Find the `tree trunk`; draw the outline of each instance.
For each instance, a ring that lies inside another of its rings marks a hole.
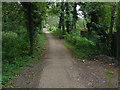
[[[110,30],[109,35],[108,46],[110,46],[111,50],[109,52],[111,56],[112,52],[112,35],[114,22],[115,10],[115,3],[112,7],[111,13],[111,17]]]
[[[40,32],[41,34],[42,26],[42,21],[40,19]]]
[[[115,9],[115,4],[114,4],[111,11],[111,21],[110,26],[109,39],[110,44],[112,40],[112,35],[114,22]]]
[[[62,7],[61,5],[62,13],[61,11],[62,19],[62,27],[63,35],[65,33],[64,20],[64,2],[62,2]]]
[[[32,27],[32,17],[31,12],[32,8],[31,7],[31,3],[29,4],[28,13],[28,22],[29,20],[28,26],[29,32],[30,44],[30,55],[34,54],[33,53],[33,32],[34,34]]]
[[[60,16],[59,27],[57,28],[62,29],[63,35],[65,33],[64,20],[64,2],[61,2],[61,11]]]
[[[30,55],[34,54],[33,53],[33,37],[34,33],[33,30],[33,26],[32,21],[33,23],[32,16],[32,5],[29,1],[29,3],[23,2],[22,4],[26,10],[25,11],[26,16],[27,20],[27,24],[26,22],[27,26],[27,28],[29,33],[30,47]]]
[[[70,18],[69,5],[67,1],[65,7],[66,5],[66,19],[67,17],[66,24],[67,31],[69,34],[70,30]]]
[[[72,29],[75,30],[76,28],[76,23],[78,18],[77,15],[77,9],[76,11],[77,4],[78,3],[74,2],[73,11],[73,16]]]
[[[58,28],[61,29],[62,24],[61,26],[62,20],[62,11],[61,11],[60,15],[59,19],[60,17],[59,24]]]
[[[42,19],[40,15],[40,22],[39,20],[40,28],[40,33],[42,29]]]
[[[117,59],[119,60],[118,63],[120,60],[120,2],[118,3],[118,7],[117,20],[117,27],[118,35],[118,39],[117,52]]]

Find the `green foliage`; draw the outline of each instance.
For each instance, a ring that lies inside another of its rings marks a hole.
[[[45,46],[45,36],[41,34],[42,35],[38,35],[38,33],[42,28],[43,24],[43,20],[45,20],[46,16],[46,8],[47,3],[30,3],[32,2],[28,3],[19,2],[21,3],[15,2],[7,2],[9,3],[4,2],[2,5],[2,22],[3,26],[2,39],[2,46],[3,44],[2,51],[2,57],[3,65],[2,63],[3,75],[3,84],[7,84],[7,81],[14,77],[14,75],[20,73],[20,68],[21,70],[23,66],[31,66],[30,62],[34,62],[39,59],[37,57],[42,55],[42,53],[40,50],[44,48],[42,47]],[[29,56],[30,49],[34,49],[34,55],[32,55],[36,58],[31,58],[31,56]],[[38,52],[39,49],[39,53]],[[31,8],[28,8],[29,7]],[[39,38],[41,39],[38,39]]]
[[[108,45],[109,41],[107,38],[109,35],[109,31],[111,15],[111,10],[113,3],[102,3],[98,2],[92,3],[87,2],[75,3],[69,2],[63,3],[65,2],[59,3],[49,2],[43,3],[45,2],[35,3],[37,2],[23,3],[14,2],[10,3],[3,3],[2,14],[2,21],[3,27],[2,38],[3,38],[2,42],[3,48],[2,47],[3,71],[3,82],[4,84],[16,74],[20,73],[19,70],[23,68],[20,67],[27,66],[31,66],[30,62],[34,59],[29,56],[30,46],[32,50],[34,46],[34,50],[35,52],[34,54],[36,61],[38,56],[42,55],[41,51],[38,50],[44,50],[45,48],[45,39],[46,41],[44,34],[37,34],[40,33],[38,32],[43,33],[42,28],[44,24],[44,22],[49,25],[47,25],[47,27],[50,32],[55,34],[57,37],[61,38],[65,38],[65,45],[72,50],[74,54],[80,58],[87,58],[104,52],[105,53],[111,50],[111,46]],[[120,10],[117,10],[117,12],[115,11],[116,16],[118,16],[116,19],[116,29],[114,25],[113,33],[119,30],[119,13]],[[81,8],[77,11],[81,11],[84,17],[82,18],[77,18],[78,14],[77,16],[76,10],[73,5],[79,5],[80,7]],[[84,35],[80,34],[81,30],[87,31]]]
[[[42,53],[45,49],[46,43],[45,44],[46,39],[44,34],[37,34],[36,40],[34,44],[34,58],[30,57],[32,56],[27,55],[29,51],[29,44],[27,40],[28,40],[27,37],[28,38],[27,34],[26,30],[23,30],[19,31],[15,31],[18,33],[12,32],[4,32],[2,33],[3,41],[3,63],[2,68],[3,70],[2,75],[3,73],[2,81],[3,85],[9,84],[8,83],[8,81],[17,75],[21,73],[21,69],[22,70],[24,66],[32,66],[32,63],[38,62],[38,61],[42,55]],[[26,36],[27,38],[25,38]]]
[[[76,29],[79,30],[86,30],[86,23],[84,19],[85,18],[78,18],[77,22],[76,23]]]
[[[106,85],[110,87],[114,87],[113,83],[109,82],[107,82]]]
[[[7,31],[9,30],[10,31],[20,30],[22,26],[23,28],[25,25],[25,19],[26,21],[25,17],[24,12],[20,11],[22,10],[22,7],[20,6],[21,5],[16,2],[12,2],[6,3],[5,1],[2,5],[2,30],[4,31],[8,30]]]
[[[100,53],[101,52],[97,49],[96,44],[96,43],[92,41],[87,39],[87,38],[81,36],[80,33],[71,32],[70,34],[66,33],[65,38],[65,45],[73,51],[74,55],[78,57],[79,58],[88,58],[94,55],[96,55]]]
[[[55,29],[57,30],[52,32],[58,37],[61,38],[63,37],[63,33],[61,29]]]
[[[59,17],[57,16],[48,16],[46,22],[45,23],[53,27],[54,25],[54,27],[58,27],[59,22],[58,24],[59,21]]]
[[[28,37],[26,30],[23,30],[19,31],[19,36],[17,33],[13,32],[2,32],[2,42],[3,48],[2,46],[3,52],[2,57],[3,55],[3,60],[6,60],[10,62],[10,63],[15,62],[13,61],[17,59],[21,56],[19,55],[24,55],[28,54],[29,50],[29,42],[27,41],[29,41],[27,37]]]
[[[59,38],[63,38],[64,37],[63,32],[62,30],[55,27],[54,26],[52,27],[48,25],[47,24],[47,28],[48,30]]]
[[[92,41],[96,43],[100,43],[100,37],[97,32],[93,31],[90,32],[86,31],[86,32],[83,36]]]
[[[58,29],[51,29],[51,31],[50,32],[57,36],[57,37],[62,38],[64,37],[65,41],[64,40],[65,45],[73,51],[74,55],[80,58],[88,58],[94,55],[97,55],[101,53],[101,51],[97,48],[96,43],[98,40],[96,38],[100,37],[99,36],[93,32],[93,34],[92,32],[93,37],[89,37],[89,39],[85,38],[87,37],[82,37],[80,33],[79,34],[79,29],[78,31],[76,30],[77,31],[72,31],[69,33],[66,32],[64,36],[62,30]],[[49,28],[48,29],[49,31]]]
[[[27,57],[25,60],[21,58],[27,55],[29,51],[29,42],[28,44],[27,40],[26,36],[27,38],[27,33],[25,31],[27,30],[20,30],[22,31],[10,32],[12,31],[8,32],[2,32],[2,46],[3,44],[2,49],[2,55],[3,59],[2,57],[3,63],[3,83],[9,80],[9,77],[13,77],[14,73],[12,75],[12,70],[13,70],[18,67],[19,67],[24,64],[27,60]],[[15,32],[19,32],[19,36],[17,33]]]
[[[73,44],[72,43],[65,40],[64,41],[65,46],[69,48],[71,51],[72,49],[73,54],[77,57],[81,59],[86,58],[88,58],[94,55],[100,54],[98,53],[100,52],[96,50],[94,46],[94,48],[88,47],[89,48],[84,47],[84,46],[79,49],[77,48],[79,47],[77,47]]]
[[[94,47],[95,45],[95,43],[91,41],[86,38],[76,34],[79,34],[74,32],[73,32],[70,34],[66,33],[65,38],[65,39],[69,41],[73,44],[79,49],[83,47],[83,48]]]
[[[106,72],[106,75],[117,75],[115,73],[111,72]]]

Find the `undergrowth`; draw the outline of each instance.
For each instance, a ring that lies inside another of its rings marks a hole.
[[[31,66],[29,67],[33,66],[33,63],[35,63],[39,61],[42,55],[42,53],[45,49],[45,43],[46,45],[45,41],[46,41],[45,35],[44,33],[40,34],[37,34],[36,41],[34,41],[34,52],[33,56],[29,56],[28,54],[29,50],[29,41],[27,37],[27,33],[24,29],[23,31],[11,32],[4,32],[2,33],[3,41],[2,39],[3,43],[3,48],[2,52],[3,50],[2,57],[3,55],[2,66],[2,84],[4,88],[8,83],[8,81],[14,77],[16,76],[14,75],[19,75],[26,65],[27,66]]]
[[[73,54],[77,57],[81,59],[89,58],[97,54],[99,52],[94,50],[93,52],[93,48],[89,47],[87,48],[82,47],[84,48],[77,49],[79,48],[77,47],[73,44],[67,41],[68,40],[63,40],[65,46],[71,50],[72,50]]]
[[[72,50],[73,54],[79,58],[89,58],[95,55],[97,55],[101,53],[101,51],[97,48],[95,40],[89,40],[85,37],[82,37],[80,33],[76,32],[73,32],[73,31],[69,33],[66,32],[63,36],[63,32],[61,30],[54,27],[54,28],[49,31],[54,34],[55,35],[60,38],[64,37],[64,40],[63,40],[66,47],[67,47]],[[49,26],[48,29],[49,30]]]

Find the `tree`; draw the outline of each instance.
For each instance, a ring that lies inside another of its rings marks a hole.
[[[34,54],[33,53],[33,32],[34,34],[33,29],[33,15],[32,17],[33,10],[32,3],[22,3],[23,7],[24,5],[25,11],[25,12],[27,20],[27,27],[29,32],[30,44],[30,55]]]
[[[36,5],[38,10],[37,11],[37,20],[39,21],[37,21],[39,25],[40,29],[41,32],[43,25],[43,21],[46,20],[46,16],[47,18],[46,14],[49,12],[47,12],[48,8],[47,9],[48,3],[44,2],[39,2],[41,3],[37,3],[37,5]]]
[[[110,26],[109,39],[109,45],[112,46],[112,36],[114,23],[115,13],[115,6],[116,8],[115,2],[112,7],[111,14],[111,19]]]
[[[75,30],[76,28],[76,23],[78,18],[77,14],[78,16],[76,8],[77,7],[77,3],[75,1],[73,4],[73,11],[72,12],[73,16],[72,25],[72,29]]]
[[[60,16],[59,27],[57,28],[62,29],[63,35],[65,33],[65,29],[64,20],[65,16],[64,18],[64,4],[65,6],[64,2],[61,2],[61,9]]]
[[[22,8],[22,6],[16,2],[14,2],[10,3],[12,2],[8,3],[4,2],[3,4],[2,13],[2,29],[5,31],[14,31],[22,29],[25,25],[25,20],[26,20],[24,16],[24,13],[21,8]]]
[[[66,30],[69,34],[70,30],[70,25],[71,27],[70,20],[70,7],[68,2],[65,3],[66,11]]]
[[[112,33],[114,21],[115,13],[115,6],[116,8],[115,4],[113,4],[111,12],[111,21],[110,26],[110,30],[109,34],[111,35],[109,35],[111,39],[112,36]]]
[[[118,2],[118,8],[117,12],[118,10],[117,15],[117,25],[116,26],[118,34],[118,39],[117,52],[117,59],[120,60],[120,2]]]
[[[39,32],[38,30],[37,32],[37,27],[40,27],[40,31],[42,28],[43,24],[43,19],[44,21],[46,17],[46,13],[47,3],[41,2],[42,3],[32,2],[27,3],[23,2],[22,4],[24,8],[24,12],[26,16],[27,21],[26,24],[26,25],[28,29],[30,42],[30,55],[34,54],[33,53],[33,45],[35,38],[35,33],[38,32]]]

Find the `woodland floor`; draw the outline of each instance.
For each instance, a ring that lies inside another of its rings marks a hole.
[[[64,46],[64,43],[53,35],[49,33],[50,32],[45,29],[46,36],[48,40],[47,41],[47,51],[42,61],[41,63],[41,61],[37,64],[36,64],[32,67],[25,67],[25,68],[22,75],[18,76],[17,75],[17,79],[13,78],[10,82],[14,84],[12,86],[8,86],[6,87],[10,87],[33,88],[117,88],[118,86],[118,67],[114,67],[106,64],[104,64],[99,61],[89,60],[85,60],[85,64],[82,60],[76,58],[69,49]]]

